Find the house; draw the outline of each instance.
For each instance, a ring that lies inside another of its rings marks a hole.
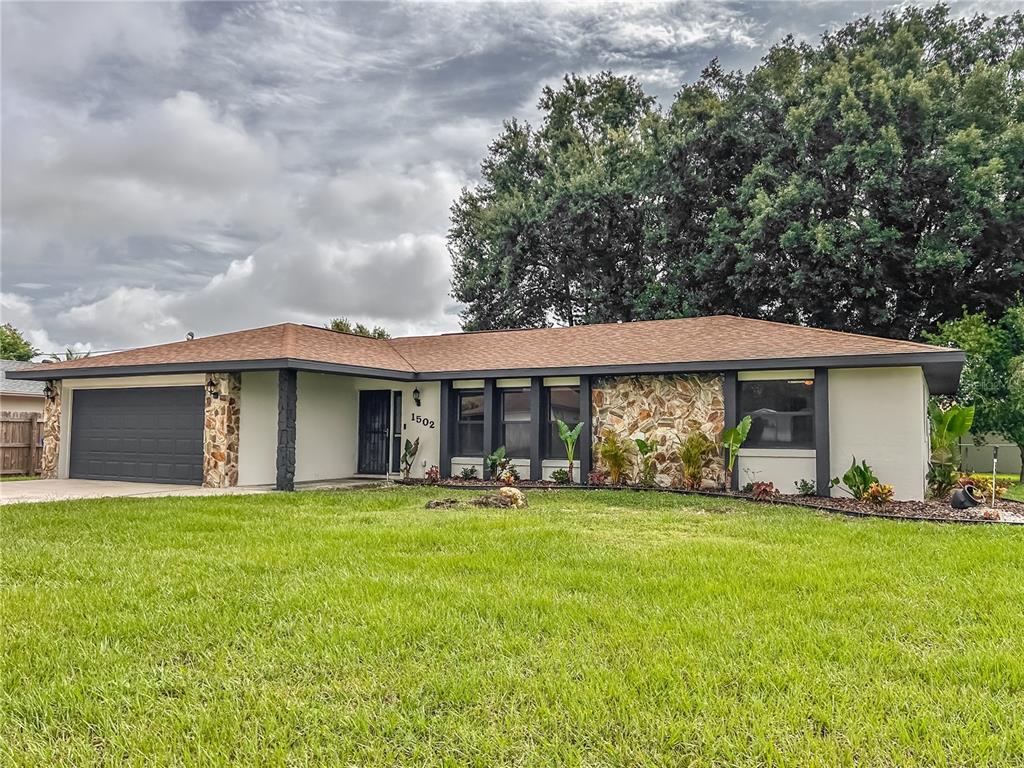
[[[444,477],[474,466],[483,475],[486,455],[503,444],[524,478],[543,479],[567,463],[553,420],[586,424],[578,449],[577,481],[595,464],[595,444],[607,432],[655,440],[658,482],[670,485],[678,476],[677,442],[693,429],[714,437],[749,413],[754,426],[738,457],[734,486],[755,478],[789,491],[797,479],[811,480],[820,494],[829,494],[829,479],[847,470],[853,457],[867,461],[902,500],[923,498],[928,450],[928,393],[954,393],[965,357],[959,350],[730,316],[710,317],[539,329],[465,333],[378,340],[295,324],[284,324],[46,365],[12,375],[49,383],[45,423],[44,471],[48,476],[186,483],[219,486],[270,484],[289,491],[298,482],[397,472],[403,440],[420,438],[413,476],[436,464]],[[721,476],[720,466],[707,469],[709,484]]]
[[[0,360],[0,412],[21,412],[42,413],[44,409],[44,382],[38,381],[13,379],[8,377],[8,372],[28,370],[35,367],[35,363],[12,360]]]

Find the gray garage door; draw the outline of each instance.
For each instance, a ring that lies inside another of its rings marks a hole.
[[[73,395],[72,406],[69,475],[73,478],[139,481],[184,484],[202,484],[204,397],[203,387],[169,387],[114,389],[76,390]]]

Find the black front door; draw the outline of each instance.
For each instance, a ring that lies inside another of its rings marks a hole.
[[[359,474],[385,474],[387,470],[388,448],[389,440],[390,390],[364,390],[360,392],[359,408],[358,447],[358,463],[357,470]]]

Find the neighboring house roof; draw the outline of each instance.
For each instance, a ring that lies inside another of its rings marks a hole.
[[[11,360],[0,360],[0,394],[43,397],[45,384],[41,381],[12,379],[7,376],[8,371],[21,371],[36,368],[36,363]]]
[[[954,389],[964,357],[959,351],[937,346],[723,315],[707,317],[551,328],[463,333],[378,340],[305,325],[284,324],[40,366],[32,375],[41,378],[146,373],[151,365],[163,372],[213,370],[255,370],[281,367],[372,375],[403,380],[525,374],[733,370],[778,367],[797,367],[927,365],[933,390],[947,388],[950,377]]]

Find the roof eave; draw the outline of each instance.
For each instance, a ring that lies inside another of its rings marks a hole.
[[[931,351],[834,356],[771,358],[675,363],[645,363],[610,365],[434,371],[417,372],[289,358],[112,366],[13,371],[6,373],[11,378],[43,381],[70,378],[90,378],[185,373],[261,371],[283,369],[351,375],[399,381],[461,379],[495,377],[685,373],[798,368],[842,368],[922,366],[932,394],[955,394],[965,359],[964,353],[958,350]]]

